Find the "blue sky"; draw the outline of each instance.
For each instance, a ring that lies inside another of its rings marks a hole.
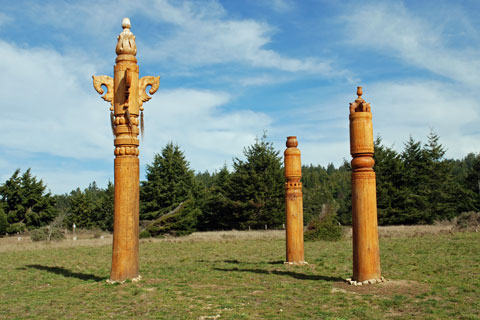
[[[129,16],[136,39],[141,76],[150,75],[161,76],[159,91],[145,105],[145,136],[140,148],[143,180],[145,166],[170,141],[180,144],[193,170],[210,172],[232,163],[232,157],[242,157],[243,148],[251,144],[265,131],[277,149],[283,152],[287,135],[297,135],[304,164],[337,165],[349,158],[348,103],[355,99],[356,85],[364,86],[364,98],[372,104],[374,134],[381,136],[385,144],[400,151],[410,135],[424,142],[432,128],[439,136],[449,158],[462,158],[470,152],[480,151],[480,1],[378,1],[286,0],[172,1],[2,1],[0,8],[0,95],[1,99],[0,180],[4,181],[18,168],[32,168],[33,174],[42,179],[53,193],[69,192],[76,187],[84,188],[94,180],[102,187],[113,178],[113,140],[109,125],[109,106],[93,89],[91,75],[112,75],[117,35],[121,32],[121,18]]]

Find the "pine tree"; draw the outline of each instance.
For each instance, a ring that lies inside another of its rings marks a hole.
[[[399,214],[394,220],[396,224],[414,224],[418,223],[423,224],[428,223],[432,220],[431,217],[430,206],[428,202],[428,198],[425,193],[423,183],[428,180],[427,171],[427,162],[420,141],[415,141],[411,135],[409,139],[404,145],[404,149],[401,155],[404,165],[404,188],[399,189],[399,196],[401,199],[399,205]]]
[[[303,203],[304,225],[308,224],[313,217],[318,216],[326,204],[330,205],[334,202],[333,191],[333,186],[329,174],[333,175],[336,170],[332,164],[326,171],[322,166],[315,166],[311,165],[309,166],[302,166]]]
[[[209,189],[208,187],[204,194],[204,201],[201,207],[201,213],[198,219],[198,228],[201,230],[219,230],[232,229],[236,227],[234,217],[231,212],[233,203],[228,197],[227,191],[230,187],[231,179],[231,175],[225,164],[221,170],[213,174]]]
[[[195,192],[194,173],[189,167],[189,164],[179,146],[169,142],[160,154],[155,154],[153,163],[146,168],[147,181],[142,181],[140,192],[140,218],[144,220],[156,219],[167,212],[172,210],[182,202],[187,200],[193,197]]]
[[[471,159],[471,163],[469,164],[467,169],[466,174],[464,185],[472,199],[469,208],[462,208],[464,209],[480,211],[480,153]]]
[[[352,204],[351,199],[352,195],[351,190],[351,171],[352,171],[350,163],[348,161],[344,161],[344,162],[337,170],[332,172],[329,176],[330,181],[331,181],[333,197],[337,205],[337,218],[342,225],[351,225],[352,221]]]
[[[106,189],[99,188],[95,181],[82,191],[79,187],[68,195],[58,197],[62,203],[59,212],[65,214],[65,219],[64,224],[70,229],[74,223],[79,228],[89,229],[96,228],[111,231],[113,230],[114,198],[114,186],[110,181],[108,184]]]
[[[2,207],[0,205],[0,236],[2,236],[6,234],[7,230],[9,225],[7,220],[7,216],[4,211]]]
[[[379,225],[393,224],[397,223],[397,217],[401,214],[400,209],[401,201],[400,196],[402,193],[401,189],[404,185],[404,170],[403,163],[398,153],[392,148],[384,146],[380,137],[375,140],[375,151],[374,156],[375,164],[374,169],[376,173],[377,204],[378,220]]]
[[[54,205],[55,201],[49,192],[45,192],[46,188],[42,180],[39,180],[31,174],[31,170],[27,169],[21,176],[18,168],[14,173],[4,184],[0,186],[0,199],[6,212],[9,224],[24,223],[28,228],[32,228],[46,225],[55,218],[56,212]]]
[[[113,231],[114,204],[114,184],[110,181],[109,181],[106,188],[100,193],[99,206],[97,210],[96,209],[97,214],[96,219],[96,225],[103,230]]]
[[[426,163],[425,169],[428,179],[422,183],[422,190],[427,198],[430,206],[431,217],[425,222],[430,223],[436,220],[445,220],[450,219],[459,214],[457,211],[457,201],[455,193],[460,196],[463,191],[459,183],[455,181],[453,174],[453,164],[443,158],[446,150],[439,142],[439,137],[433,130],[428,137],[428,141],[424,146],[423,150]]]
[[[232,202],[232,211],[239,228],[261,228],[265,225],[272,227],[276,227],[281,226],[284,220],[284,186],[285,180],[283,174],[282,161],[278,151],[274,150],[272,143],[266,141],[266,135],[264,134],[261,140],[250,146],[244,149],[245,161],[235,158],[233,163],[234,171],[231,177],[231,182],[227,192],[229,198]]]

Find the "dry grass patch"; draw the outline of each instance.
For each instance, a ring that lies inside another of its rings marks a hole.
[[[435,235],[445,233],[453,233],[453,226],[450,222],[450,224],[419,225],[409,225],[387,226],[379,226],[378,228],[379,238],[387,238],[410,237],[415,237],[429,235]],[[352,238],[352,231],[351,227],[345,227],[345,234],[347,238]]]

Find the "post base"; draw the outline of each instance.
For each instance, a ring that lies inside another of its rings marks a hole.
[[[129,281],[136,283],[134,282],[139,282],[142,278],[141,274],[140,276],[139,274],[138,277],[130,279],[128,279],[121,281],[117,281],[109,279],[108,279],[105,281],[109,284],[115,284],[117,283],[122,284],[126,282],[127,280],[131,280]]]
[[[285,263],[284,261],[284,265],[293,265],[297,266],[304,265],[308,265],[308,262],[304,261],[294,262],[290,262],[286,261]]]
[[[351,279],[353,278],[348,278],[344,281],[351,285],[358,286],[366,285],[370,284],[374,284],[389,281],[387,278],[386,280],[383,276],[378,279],[373,279],[362,281],[356,281]]]

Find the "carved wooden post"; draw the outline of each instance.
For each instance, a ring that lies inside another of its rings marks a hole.
[[[352,216],[353,238],[353,281],[377,280],[381,278],[380,261],[378,237],[376,190],[376,180],[375,173],[373,169],[374,163],[373,155],[374,151],[372,117],[370,104],[364,101],[362,97],[362,87],[358,87],[357,92],[358,98],[352,103],[350,103],[350,150],[353,158],[351,162],[352,168]]]
[[[286,143],[287,148],[284,153],[285,163],[285,176],[287,181],[285,185],[286,189],[285,193],[286,217],[286,264],[307,264],[304,260],[303,216],[303,201],[301,177],[301,154],[298,148],[298,142],[296,136],[289,136]]]
[[[130,31],[130,21],[127,17],[122,20],[123,31],[119,34],[116,49],[117,58],[114,68],[114,78],[107,76],[93,76],[93,86],[100,95],[104,93],[102,86],[106,86],[107,92],[102,98],[111,103],[111,125],[115,137],[114,142],[115,147],[114,174],[114,224],[112,262],[110,281],[123,281],[127,279],[139,279],[138,267],[139,235],[139,144],[137,137],[139,133],[139,124],[143,130],[143,103],[151,98],[145,92],[147,86],[151,86],[149,93],[154,94],[159,86],[159,77],[150,76],[139,79],[139,70],[135,56],[137,51],[134,34]],[[141,120],[138,119],[141,111]]]

